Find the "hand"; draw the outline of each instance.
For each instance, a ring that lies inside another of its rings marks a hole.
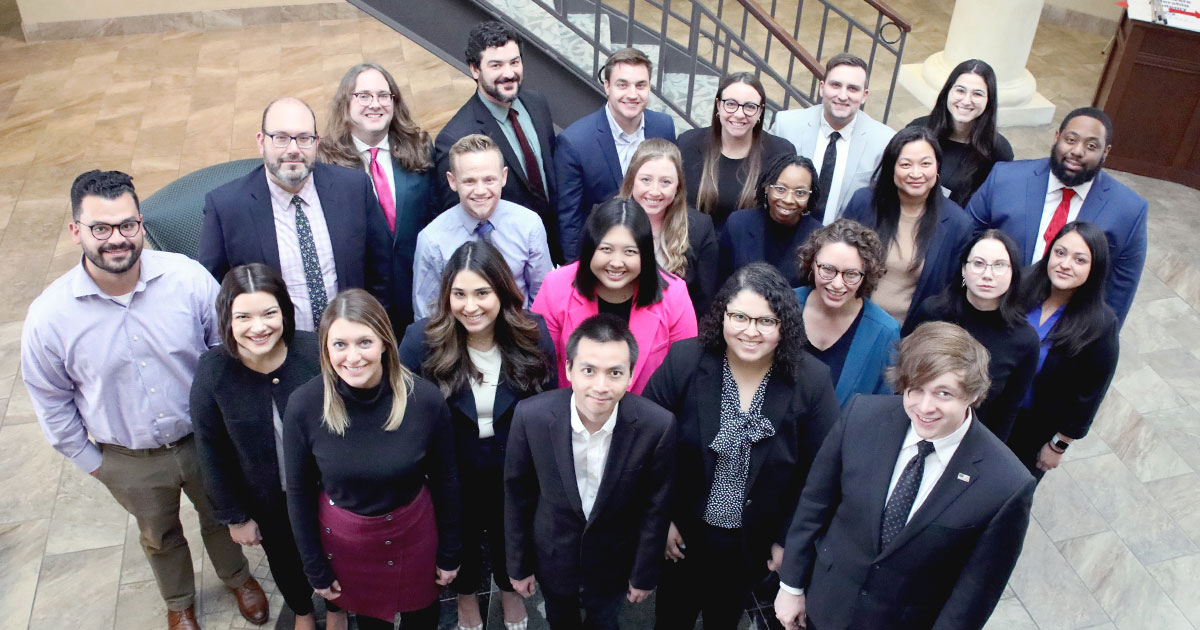
[[[807,628],[806,611],[806,602],[805,595],[794,595],[780,588],[775,601],[774,607],[777,618],[784,628]]]
[[[438,568],[436,570],[436,583],[441,586],[447,586],[456,578],[459,568],[456,567],[455,569],[448,571]]]
[[[771,549],[771,557],[767,562],[768,571],[775,572],[779,570],[782,565],[784,554],[784,547],[776,543],[773,543]]]
[[[534,584],[535,580],[533,575],[532,575],[520,580],[510,577],[510,581],[516,593],[524,598],[528,598],[532,596],[534,592]]]
[[[687,548],[675,524],[670,522],[665,551],[665,558],[676,562],[685,557],[683,550]]]
[[[325,599],[331,601],[337,599],[342,594],[342,589],[339,582],[335,579],[329,588],[319,589],[314,589],[314,593],[315,593]]]
[[[1063,454],[1056,451],[1047,443],[1041,449],[1036,466],[1043,471],[1048,471],[1052,470],[1060,465]]]
[[[99,479],[99,468],[97,468],[97,469],[90,472],[89,475],[95,478]]]
[[[259,529],[255,521],[252,519],[240,524],[232,524],[228,526],[232,540],[240,545],[249,546],[259,545],[262,540]]]
[[[644,590],[636,588],[631,584],[628,591],[627,598],[630,603],[639,603],[645,600],[653,590]]]

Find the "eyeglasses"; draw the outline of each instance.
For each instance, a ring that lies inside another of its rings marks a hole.
[[[840,270],[834,266],[820,263],[814,263],[818,274],[822,279],[830,281],[834,280],[840,273],[844,283],[848,286],[854,286],[859,284],[864,278],[864,273],[856,269],[852,269]]]
[[[356,92],[352,94],[357,104],[364,106],[369,106],[373,100],[377,100],[382,108],[391,104],[395,96],[389,92],[369,93],[371,92]]]
[[[782,185],[774,184],[767,187],[774,197],[781,199],[785,198],[790,191],[793,194],[797,200],[804,200],[808,199],[812,192],[811,190],[799,188],[795,189],[790,189]]]
[[[320,136],[310,134],[290,135],[282,133],[271,133],[264,130],[263,134],[271,139],[273,145],[278,148],[287,148],[294,139],[298,148],[303,149],[313,148]]]
[[[751,102],[741,103],[733,99],[720,99],[721,107],[727,113],[734,114],[740,107],[747,116],[753,116],[757,114],[762,107],[759,103]]]
[[[1001,275],[1011,272],[1011,264],[1007,261],[1000,260],[989,264],[984,260],[980,258],[975,258],[968,261],[968,268],[973,272],[977,274],[983,274],[986,269],[990,268],[994,274]]]
[[[731,311],[725,313],[735,331],[739,332],[748,328],[751,324],[755,325],[757,330],[761,333],[771,332],[777,329],[781,325],[781,320],[777,318],[768,316],[760,317],[751,317],[743,313]]]
[[[88,228],[95,239],[103,241],[109,239],[115,229],[124,237],[131,238],[137,235],[141,228],[141,219],[129,219],[118,224],[98,223],[90,224],[85,224],[79,221],[74,222]]]

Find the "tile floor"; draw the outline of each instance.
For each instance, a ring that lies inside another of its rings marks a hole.
[[[418,121],[431,132],[439,129],[473,90],[471,81],[413,43],[367,18],[28,44],[21,39],[12,1],[0,0],[0,267],[8,281],[7,299],[0,303],[0,613],[0,630],[54,628],[139,630],[163,627],[163,609],[130,520],[101,486],[78,472],[45,444],[19,376],[19,335],[27,304],[47,283],[78,262],[78,250],[67,237],[68,189],[74,175],[91,168],[117,168],[132,173],[143,198],[179,176],[208,164],[255,155],[253,137],[263,105],[285,92],[308,99],[323,120],[328,99],[345,68],[364,59],[378,60],[394,72]],[[1151,201],[1150,254],[1138,296],[1122,336],[1122,356],[1116,378],[1091,435],[1074,447],[1062,469],[1047,476],[1038,493],[1024,554],[988,630],[1118,628],[1123,630],[1200,628],[1200,306],[1200,252],[1193,229],[1200,191],[1120,172],[1116,175]],[[1039,90],[1065,111],[1089,103],[1104,60],[1106,38],[1042,23],[1027,67],[1039,78]],[[952,0],[903,0],[892,4],[915,22],[905,60],[913,63],[942,48]],[[208,630],[247,627],[196,546],[201,621]],[[1050,149],[1051,127],[1005,129],[1019,157],[1042,157]],[[894,125],[926,112],[900,89],[891,116]],[[646,627],[649,615],[645,608],[625,611],[629,627]],[[256,573],[272,588],[261,553],[249,551]],[[770,608],[752,610],[743,624],[766,625]],[[193,518],[187,516],[192,540],[199,540]],[[490,626],[501,627],[494,609]]]

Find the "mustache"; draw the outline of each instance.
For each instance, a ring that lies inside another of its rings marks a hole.
[[[122,245],[104,245],[99,248],[99,252],[109,252],[132,251],[134,248],[131,243],[127,243]]]

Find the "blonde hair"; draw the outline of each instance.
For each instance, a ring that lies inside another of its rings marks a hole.
[[[677,186],[673,202],[666,208],[659,240],[664,259],[662,265],[664,269],[683,278],[687,271],[686,253],[689,247],[688,218],[685,183],[681,154],[676,144],[661,138],[651,138],[641,143],[632,158],[621,186],[618,196],[622,198],[631,199],[633,187],[639,170],[648,162],[657,159],[669,159],[676,169]]]
[[[964,397],[974,406],[983,400],[990,386],[989,366],[990,356],[988,350],[961,327],[947,322],[927,322],[922,324],[900,342],[897,363],[888,369],[888,376],[897,392],[902,394],[909,389],[921,386],[934,380],[947,373],[952,373],[959,378]]]

